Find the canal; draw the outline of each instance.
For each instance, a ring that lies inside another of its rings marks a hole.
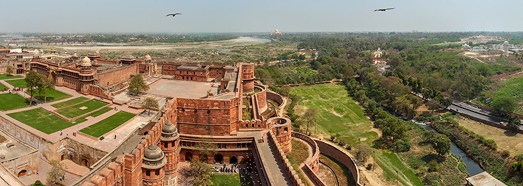
[[[453,142],[451,142],[451,147],[450,149],[451,153],[458,157],[462,160],[466,167],[467,173],[471,176],[478,174],[484,171],[481,167],[462,150]],[[411,121],[417,124],[423,128],[427,130],[434,130],[428,125],[424,123],[415,121]]]

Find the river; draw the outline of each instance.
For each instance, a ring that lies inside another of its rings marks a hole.
[[[458,157],[462,160],[466,167],[467,173],[471,176],[478,174],[484,171],[481,167],[462,150],[453,142],[451,142],[451,146],[450,150],[452,154]],[[413,121],[415,123],[427,130],[434,130],[428,125],[424,123]]]

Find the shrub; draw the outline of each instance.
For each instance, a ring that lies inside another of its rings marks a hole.
[[[334,141],[335,140],[335,136],[330,136],[330,141]]]
[[[373,165],[374,164],[371,163],[367,164],[366,169],[370,171],[371,170],[373,169]]]
[[[358,150],[356,154],[356,159],[361,162],[366,162],[369,156],[373,153],[371,147],[369,145],[365,144],[362,144],[357,147]]]
[[[504,158],[506,158],[510,156],[510,152],[507,150],[505,150],[501,152],[501,156]]]
[[[394,141],[395,149],[400,152],[405,152],[409,151],[411,146],[410,142],[403,140],[397,140],[395,143]]]
[[[438,164],[436,160],[431,160],[428,165],[428,171],[430,172],[434,172],[438,171]]]
[[[344,142],[346,141],[340,140],[338,144],[342,147],[344,147],[346,143]]]

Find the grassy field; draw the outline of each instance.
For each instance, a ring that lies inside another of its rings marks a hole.
[[[87,117],[96,117],[109,111],[113,109],[109,107],[104,107],[106,108],[103,108],[99,110],[92,113],[85,117],[82,117],[74,121],[73,123],[79,123],[87,121]]]
[[[64,93],[54,89],[48,89],[46,90],[47,98],[47,102],[55,101],[63,99],[70,97],[70,95]],[[16,80],[7,80],[5,81],[15,87],[27,88],[27,85],[24,79],[20,79]],[[44,101],[44,94],[39,92],[36,90],[34,90],[33,95],[35,98],[41,101]],[[28,91],[27,94],[29,94]]]
[[[27,84],[25,80],[26,79],[19,79],[15,80],[7,80],[5,81],[15,87],[26,88],[27,88]]]
[[[72,97],[69,95],[54,89],[47,89],[46,92],[47,97],[46,101],[49,102],[55,101],[63,99],[70,97]],[[37,99],[41,101],[43,101],[45,100],[44,93],[41,93],[37,91],[35,91],[33,96]]]
[[[70,106],[75,105],[77,104],[88,100],[88,98],[82,97],[77,97],[79,98],[75,98],[64,102],[58,103],[51,105],[52,106],[59,109],[62,108]]]
[[[119,126],[134,117],[136,115],[126,112],[121,111],[117,113],[95,124],[85,128],[80,131],[82,132],[95,137],[99,137]]]
[[[456,120],[460,125],[469,130],[479,135],[484,137],[484,138],[492,140],[496,142],[497,146],[500,150],[505,150],[509,151],[511,156],[520,155],[518,154],[523,154],[523,134],[517,134],[507,133],[507,131],[499,128],[484,124],[462,117],[457,117]]]
[[[375,151],[373,157],[377,164],[382,168],[384,172],[384,176],[390,180],[395,180],[400,182],[404,185],[417,185],[421,186],[423,185],[422,181],[418,178],[412,169],[405,165],[399,157],[394,153],[387,151]]]
[[[339,134],[341,140],[354,147],[361,143],[365,143],[372,146],[372,141],[378,138],[378,134],[373,131],[373,125],[366,117],[362,109],[353,99],[349,97],[347,92],[344,86],[337,84],[322,84],[320,85],[293,87],[290,93],[300,98],[295,108],[295,113],[298,115],[303,114],[307,108],[315,108],[317,111],[317,120],[319,132],[328,136]],[[416,175],[413,170],[404,164],[398,157],[396,153],[375,149],[373,157],[384,172],[385,177],[390,181],[394,181],[399,175],[401,182],[407,185],[423,185],[420,179]]]
[[[11,75],[13,76],[5,74],[0,74],[0,80],[3,80],[16,78],[20,78],[23,76],[15,75]]]
[[[294,108],[297,115],[303,114],[307,108],[315,108],[317,112],[317,116],[316,120],[318,125],[318,132],[330,135],[340,134],[340,138],[348,143],[355,146],[363,141],[374,141],[379,136],[372,129],[372,124],[365,115],[362,109],[353,99],[348,96],[348,93],[342,85],[334,84],[323,84],[321,85],[294,87],[291,90],[290,94],[294,95],[300,98],[300,100],[296,107]]]
[[[519,77],[517,78],[509,79],[499,84],[495,91],[493,92],[492,97],[495,100],[504,97],[509,97],[514,99],[518,101],[517,102],[521,104],[523,101],[523,77]],[[523,109],[519,108],[515,112],[522,113],[523,113]]]
[[[74,124],[66,121],[46,110],[41,108],[29,110],[26,111],[8,114],[11,117],[25,124],[43,132],[49,134],[56,132],[74,125]]]
[[[212,174],[211,177],[212,182],[214,186],[240,186],[242,185],[240,181],[240,175],[238,174]]]
[[[66,117],[71,118],[72,118],[88,113],[107,105],[108,105],[108,103],[96,100],[90,100],[85,102],[68,107],[67,107],[57,110],[57,112]]]
[[[0,94],[0,110],[2,111],[15,109],[25,107],[29,104],[25,98],[17,94]]]
[[[9,89],[4,85],[1,83],[0,84],[0,91],[4,91]]]

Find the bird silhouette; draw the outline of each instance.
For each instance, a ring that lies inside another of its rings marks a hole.
[[[172,14],[168,14],[165,16],[170,16],[175,17],[177,15],[182,15],[182,13],[170,13]]]
[[[382,12],[395,9],[396,8],[379,8],[381,9],[377,9],[373,10],[376,12],[377,11],[382,11]]]

